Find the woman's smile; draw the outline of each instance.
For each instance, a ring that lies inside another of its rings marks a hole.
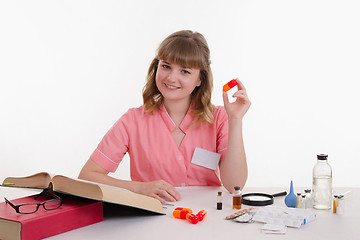
[[[166,87],[167,88],[171,90],[176,90],[181,88],[170,84],[164,83],[164,84]]]

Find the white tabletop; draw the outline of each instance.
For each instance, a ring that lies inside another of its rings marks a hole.
[[[225,217],[237,211],[232,209],[232,197],[223,187],[185,187],[178,189],[182,197],[181,201],[175,202],[173,206],[169,206],[165,209],[166,215],[135,215],[128,212],[124,214],[120,212],[115,214],[106,215],[103,222],[98,223],[51,237],[48,239],[128,239],[161,239],[178,240],[193,239],[221,239],[225,238],[248,239],[315,239],[319,240],[340,239],[360,239],[360,229],[359,225],[360,219],[360,188],[338,188],[334,189],[334,194],[339,194],[351,190],[351,194],[345,201],[345,208],[344,215],[337,215],[332,213],[332,210],[314,210],[316,213],[316,221],[304,225],[299,228],[288,228],[285,235],[275,235],[265,234],[261,232],[262,223],[239,223],[229,220],[224,220]],[[208,213],[205,219],[197,224],[193,225],[184,220],[176,219],[172,216],[172,211],[177,207],[185,207],[190,208],[196,213],[200,210],[204,209]],[[9,188],[1,187],[0,190],[0,196],[2,200],[4,196],[11,199],[33,194],[40,191],[36,190]],[[247,188],[244,192],[263,192],[272,194],[289,189],[271,188]],[[223,192],[223,210],[216,210],[216,200],[218,190]],[[284,197],[276,197],[274,203],[277,206],[285,206],[284,201]],[[243,205],[244,209],[251,207]],[[303,189],[295,189],[298,191]]]

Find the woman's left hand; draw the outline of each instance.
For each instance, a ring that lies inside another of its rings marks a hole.
[[[227,92],[223,91],[223,96],[224,106],[228,115],[229,119],[242,119],[249,108],[251,104],[250,100],[248,98],[245,87],[244,86],[239,79],[236,79],[238,91],[233,94],[233,97],[236,97],[236,101],[235,101],[231,103],[230,104]]]

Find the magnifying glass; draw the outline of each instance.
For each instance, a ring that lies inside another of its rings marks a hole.
[[[285,191],[283,192],[278,193],[274,194],[258,193],[251,193],[243,194],[242,197],[242,204],[253,206],[264,206],[273,204],[274,200],[274,197],[283,196],[284,196],[288,193]]]

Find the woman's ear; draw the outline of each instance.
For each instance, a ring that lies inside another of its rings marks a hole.
[[[200,73],[197,81],[196,84],[197,87],[201,86],[201,73]]]
[[[199,77],[197,84],[196,85],[197,87],[201,86],[201,81]]]

